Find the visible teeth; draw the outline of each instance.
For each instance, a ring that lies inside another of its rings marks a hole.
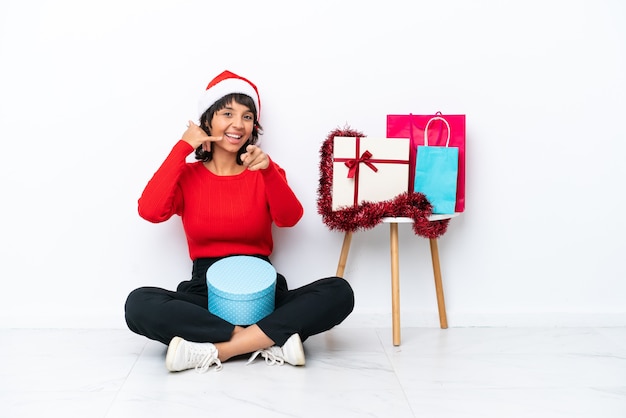
[[[238,135],[226,134],[228,136],[235,139],[239,139],[242,137]]]

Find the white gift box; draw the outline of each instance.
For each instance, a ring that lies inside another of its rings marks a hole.
[[[409,152],[410,142],[409,138],[381,138],[359,137],[335,137],[333,144],[333,173],[332,196],[332,211],[348,206],[357,206],[364,202],[377,202],[389,200],[407,191],[409,174]]]

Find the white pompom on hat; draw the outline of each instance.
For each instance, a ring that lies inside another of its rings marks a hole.
[[[257,120],[260,120],[260,99],[256,85],[247,79],[229,71],[224,71],[210,81],[199,101],[198,106],[198,118],[217,101],[229,94],[235,93],[239,93],[247,95],[252,98],[256,107]]]

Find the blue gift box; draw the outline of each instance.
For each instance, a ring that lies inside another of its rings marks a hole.
[[[208,291],[208,309],[212,313],[235,325],[252,325],[269,314],[274,310],[275,304],[276,271],[271,264],[260,258],[249,256],[230,256],[222,259],[212,264],[207,271],[206,276]]]

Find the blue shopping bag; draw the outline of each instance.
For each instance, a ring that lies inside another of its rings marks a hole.
[[[436,116],[428,121],[424,130],[424,145],[417,146],[417,153],[414,186],[414,191],[423,193],[432,205],[434,214],[455,214],[457,179],[458,181],[459,153],[458,147],[450,147],[450,126],[444,118]],[[440,120],[446,124],[448,133],[445,146],[433,145],[428,145],[428,129],[431,121]]]

